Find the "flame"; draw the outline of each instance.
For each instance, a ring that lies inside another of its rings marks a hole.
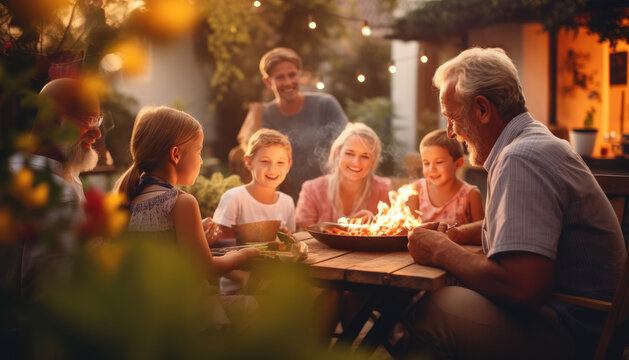
[[[405,231],[409,231],[418,226],[422,223],[420,216],[416,216],[406,204],[410,197],[418,194],[413,185],[409,184],[403,186],[397,191],[389,191],[390,206],[384,202],[379,202],[378,207],[378,212],[373,218],[366,220],[363,218],[347,218],[343,217],[337,220],[338,223],[347,227],[347,231],[341,230],[335,232],[342,235],[363,236],[390,236],[399,234]]]

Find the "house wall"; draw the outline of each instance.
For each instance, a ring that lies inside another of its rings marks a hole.
[[[607,131],[614,131],[619,138],[622,129],[625,134],[629,134],[629,87],[626,82],[624,85],[610,85],[609,92],[609,121],[606,127]],[[608,53],[615,52],[625,52],[629,53],[629,45],[625,42],[619,42],[614,50],[607,48],[606,49]],[[624,107],[624,111],[621,111],[621,107]],[[621,113],[622,115],[622,127],[621,125]],[[624,102],[621,100],[624,96]]]
[[[195,117],[204,127],[205,143],[212,142],[216,136],[211,120],[210,105],[211,95],[209,85],[204,74],[208,71],[195,59],[194,43],[191,35],[168,43],[148,43],[148,65],[144,74],[132,77],[119,75],[113,82],[113,86],[120,92],[135,97],[138,101],[138,109],[131,109],[136,112],[141,107],[147,105],[156,105],[181,106],[183,110]]]
[[[561,30],[558,35],[557,58],[557,123],[569,129],[583,127],[586,116],[589,109],[595,108],[594,126],[600,130],[597,138],[601,137],[603,130],[603,120],[608,116],[604,102],[608,80],[608,67],[605,63],[607,57],[604,53],[604,46],[598,43],[596,36],[581,32],[577,33]],[[575,58],[579,68],[577,72],[588,77],[585,88],[575,85],[575,60],[570,60],[569,52],[577,54]],[[597,100],[589,95],[596,91],[599,95]],[[600,140],[597,139],[596,150],[600,145]]]
[[[610,72],[609,55],[613,52],[629,51],[629,47],[626,42],[619,42],[615,50],[611,49],[608,42],[599,43],[597,35],[590,35],[582,29],[576,32],[561,31],[558,38],[558,112],[557,116],[559,124],[570,129],[584,126],[583,122],[589,109],[595,108],[594,125],[598,130],[593,156],[601,156],[601,147],[607,148],[609,156],[610,145],[605,139],[605,134],[613,131],[620,137],[621,99],[624,91],[625,100],[624,105],[624,133],[629,132],[629,123],[627,119],[629,115],[629,88],[627,84],[621,85],[610,85]],[[586,90],[574,85],[574,77],[568,59],[568,50],[576,51],[584,56],[583,67],[579,71],[590,76],[592,81],[588,81]],[[597,91],[599,95],[599,99],[588,97],[592,90]]]
[[[411,41],[406,42],[398,40],[392,41],[391,56],[397,68],[397,72],[391,75],[391,98],[395,116],[392,122],[394,134],[396,140],[404,151],[411,151],[415,150],[417,141],[415,137],[417,125],[417,106],[418,90],[417,92],[419,42]]]
[[[532,116],[543,123],[548,124],[549,99],[548,66],[549,57],[548,48],[548,35],[543,30],[542,25],[532,24],[502,24],[469,30],[468,41],[470,47],[476,46],[485,47],[502,47],[512,59],[518,71],[526,100],[528,109]]]

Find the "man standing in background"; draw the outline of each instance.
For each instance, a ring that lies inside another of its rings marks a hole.
[[[260,60],[260,70],[264,83],[272,90],[275,96],[274,101],[264,104],[252,104],[246,119],[238,135],[238,140],[242,148],[246,148],[249,137],[260,127],[275,129],[288,136],[293,148],[293,166],[281,190],[297,200],[302,182],[322,175],[322,166],[325,162],[331,145],[334,140],[347,125],[347,118],[337,100],[332,95],[300,92],[299,84],[302,74],[302,60],[296,52],[288,48],[278,47],[269,51]]]

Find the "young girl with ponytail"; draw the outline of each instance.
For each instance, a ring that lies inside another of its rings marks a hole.
[[[218,237],[218,226],[209,219],[202,220],[197,200],[191,195],[174,187],[178,185],[192,185],[199,174],[202,163],[201,152],[203,145],[203,131],[197,120],[182,111],[163,106],[142,108],[138,114],[133,129],[130,147],[133,163],[116,183],[114,190],[125,194],[130,202],[130,219],[128,229],[132,231],[173,234],[178,242],[198,257],[208,277],[216,277],[227,273],[241,266],[247,259],[259,255],[259,249],[248,248],[232,252],[220,257],[213,258],[209,247]]]

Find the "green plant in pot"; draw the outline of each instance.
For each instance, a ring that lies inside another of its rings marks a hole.
[[[576,152],[583,156],[591,156],[595,143],[598,130],[593,127],[594,123],[594,117],[596,113],[596,109],[593,105],[587,112],[583,124],[583,128],[575,128],[570,131],[570,141]]]
[[[563,72],[570,80],[563,88],[563,92],[565,96],[574,96],[580,92],[586,91],[588,101],[600,103],[600,97],[598,89],[600,85],[598,75],[595,69],[588,69],[587,65],[590,60],[590,53],[571,49],[568,49],[563,66]],[[587,111],[583,123],[583,127],[579,127],[571,129],[569,134],[570,142],[577,153],[583,156],[591,156],[593,151],[597,134],[597,130],[594,126],[596,111],[596,107],[592,106]]]

